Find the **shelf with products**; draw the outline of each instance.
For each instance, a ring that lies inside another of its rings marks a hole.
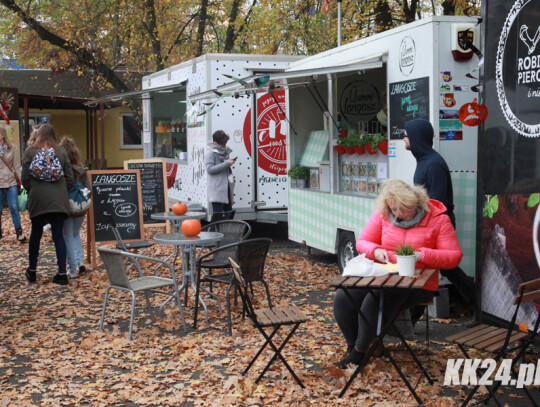
[[[187,134],[185,124],[186,123],[179,120],[159,120],[154,132],[154,156],[156,157],[171,158],[183,160],[187,160]]]
[[[354,155],[341,155],[338,160],[340,171],[340,184],[339,188],[341,193],[347,195],[358,195],[368,197],[376,197],[379,192],[381,184],[388,176],[388,163],[387,156],[381,153],[373,155],[366,155],[362,156]]]

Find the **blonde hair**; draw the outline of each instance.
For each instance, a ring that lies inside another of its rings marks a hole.
[[[67,151],[71,164],[79,166],[83,166],[80,152],[73,139],[69,136],[65,136],[60,140],[60,145]]]
[[[5,127],[1,127],[0,125],[0,133],[3,137],[4,141],[8,148],[9,149],[13,148],[12,147],[12,144],[7,135],[7,131]]]
[[[33,142],[32,147],[38,148],[44,147],[46,144],[50,148],[55,148],[57,145],[57,141],[55,131],[53,126],[49,124],[43,124],[37,131],[34,143]]]
[[[390,202],[396,205],[398,210],[402,208],[413,209],[423,208],[427,213],[429,210],[429,197],[425,188],[418,186],[412,186],[398,179],[386,179],[382,185],[382,190],[376,201],[376,209],[383,217],[387,218],[391,212],[390,207]]]

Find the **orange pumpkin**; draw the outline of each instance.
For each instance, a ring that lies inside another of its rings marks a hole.
[[[184,215],[187,211],[188,209],[186,204],[184,203],[174,203],[172,207],[172,211],[177,215]]]
[[[182,233],[187,236],[197,236],[201,231],[201,224],[199,220],[195,219],[188,219],[184,221],[183,220],[181,227]]]

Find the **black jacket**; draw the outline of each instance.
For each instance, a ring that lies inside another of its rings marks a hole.
[[[421,185],[425,187],[429,194],[430,198],[438,200],[446,206],[448,215],[455,228],[455,221],[452,182],[449,169],[447,164],[440,154],[432,148],[434,133],[432,125],[429,121],[422,119],[417,119],[405,123],[405,129],[410,143],[411,151],[417,161],[417,165],[413,180],[415,185]]]

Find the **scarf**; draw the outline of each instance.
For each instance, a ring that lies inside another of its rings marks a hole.
[[[209,142],[206,147],[219,157],[222,161],[227,161],[225,160],[229,159],[229,155],[232,150],[228,147],[224,147],[214,142]]]
[[[417,226],[421,221],[425,215],[426,211],[422,208],[418,208],[416,215],[410,220],[405,220],[397,218],[391,213],[389,214],[388,219],[391,223],[393,225],[399,228],[408,229]]]

